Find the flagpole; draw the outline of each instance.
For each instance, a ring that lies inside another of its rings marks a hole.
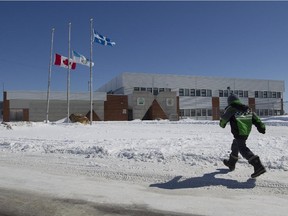
[[[90,33],[91,33],[90,42],[90,125],[92,125],[93,117],[93,75],[92,66],[93,58],[92,60],[93,51],[92,46],[93,48],[93,18],[91,18],[90,21],[90,27],[91,25],[90,30],[91,28]]]
[[[49,69],[48,76],[48,80],[47,97],[47,102],[46,119],[46,123],[48,123],[49,108],[50,98],[50,88],[51,82],[52,66],[52,62],[53,48],[54,38],[54,34],[55,28],[52,28],[51,39],[50,56]]]
[[[71,34],[71,21],[69,24],[68,42],[68,63],[67,80],[67,123],[71,122],[69,120],[70,101],[70,67],[71,69],[70,62],[70,50]]]

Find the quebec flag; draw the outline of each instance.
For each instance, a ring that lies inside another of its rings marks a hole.
[[[110,39],[106,37],[101,35],[97,32],[94,30],[94,42],[96,42],[106,46],[109,45],[107,46],[112,46],[116,45],[116,43],[111,41]]]
[[[72,53],[73,61],[80,64],[90,67],[90,63],[89,59],[87,59],[84,55],[77,53],[79,52],[73,51]],[[92,61],[92,66],[93,68],[94,64]]]

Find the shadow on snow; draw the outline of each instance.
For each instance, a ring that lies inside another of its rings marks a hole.
[[[176,189],[193,188],[197,188],[211,186],[222,186],[233,189],[251,189],[255,187],[257,185],[255,184],[256,180],[254,179],[249,179],[245,182],[240,182],[236,180],[221,178],[216,178],[215,176],[219,174],[226,174],[230,171],[227,169],[217,169],[217,171],[210,173],[202,175],[204,176],[199,177],[195,177],[187,179],[186,179],[182,181],[179,180],[183,177],[181,176],[177,176],[168,182],[162,183],[151,184],[150,187],[156,187],[164,189]]]

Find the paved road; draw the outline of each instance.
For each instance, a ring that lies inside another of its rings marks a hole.
[[[158,211],[149,209],[144,206],[135,205],[131,206],[121,206],[105,204],[94,203],[81,200],[67,199],[62,199],[50,197],[38,194],[12,190],[4,189],[0,189],[0,216],[117,216],[121,216],[125,215],[130,216],[186,216],[183,214],[175,213]],[[191,216],[195,216],[197,215],[189,214]]]

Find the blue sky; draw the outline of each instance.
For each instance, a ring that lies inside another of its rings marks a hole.
[[[71,43],[71,48],[89,57],[90,49],[90,18],[94,18],[94,28],[101,33],[109,37],[116,42],[116,47],[107,47],[97,44],[93,44],[94,78],[94,90],[122,72],[137,72],[226,77],[285,80],[287,91],[288,75],[288,2],[233,2],[226,1],[220,2],[215,1],[205,2],[185,1],[181,2],[165,1],[155,2],[151,1],[147,2],[130,1],[124,2],[115,1],[111,2],[53,2],[0,2],[0,81],[6,90],[39,90],[46,91],[47,87],[51,34],[51,28],[55,27],[54,44],[54,51],[68,57],[68,23],[72,22]],[[88,91],[89,71],[88,67],[77,65],[77,69],[71,72],[71,91]],[[67,70],[53,65],[51,91],[66,91]],[[287,92],[284,101],[287,101]]]

